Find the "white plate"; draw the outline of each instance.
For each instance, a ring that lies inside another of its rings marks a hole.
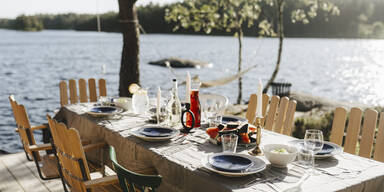
[[[315,158],[319,159],[323,159],[331,157],[335,155],[338,155],[342,153],[343,152],[343,148],[340,146],[334,143],[326,141],[323,142],[334,147],[334,149],[331,153],[327,154],[319,155],[315,154]],[[288,142],[291,144],[295,145],[299,145],[300,142],[304,142],[304,139],[298,139],[300,140],[295,140]]]
[[[106,116],[110,116],[118,114],[124,111],[123,110],[123,109],[119,107],[108,106],[108,107],[113,108],[114,108],[117,110],[111,113],[103,113],[88,111],[86,111],[87,114],[97,117]],[[99,107],[103,107],[101,106],[94,106],[90,109],[89,110],[91,110],[92,108]]]
[[[259,159],[259,158],[244,154],[238,154],[226,152],[222,153],[216,154],[212,154],[215,155],[226,154],[228,155],[229,154],[246,158],[252,161],[254,165],[242,172],[231,172],[221,171],[216,169],[212,167],[208,161],[209,159],[212,155],[211,155],[206,158],[203,158],[201,162],[204,168],[208,170],[219,174],[224,176],[231,177],[240,177],[249,175],[257,173],[262,171],[266,168],[266,164],[263,160]]]
[[[141,129],[149,127],[154,127],[157,125],[148,125],[132,131],[130,133],[135,136],[146,141],[155,142],[164,141],[169,140],[180,134],[180,131],[176,129],[168,127],[166,128],[171,129],[173,130],[173,134],[167,137],[149,137],[142,134],[140,132]],[[159,127],[161,127],[160,125]]]

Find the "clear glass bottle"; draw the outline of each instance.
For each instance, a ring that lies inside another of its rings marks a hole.
[[[180,124],[181,112],[181,104],[178,95],[178,89],[177,80],[175,79],[173,79],[173,85],[171,97],[169,101],[167,106],[169,114],[168,115],[168,122],[169,126],[176,126]]]

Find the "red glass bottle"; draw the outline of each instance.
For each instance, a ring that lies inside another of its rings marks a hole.
[[[192,89],[190,93],[190,97],[191,107],[190,109],[194,115],[195,119],[195,123],[194,128],[200,127],[201,125],[201,112],[199,98],[199,90],[197,89]],[[187,126],[191,126],[192,124],[192,119],[190,114],[187,114],[186,120],[187,120],[186,124]]]

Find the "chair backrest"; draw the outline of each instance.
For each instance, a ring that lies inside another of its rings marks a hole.
[[[291,135],[294,122],[294,116],[296,108],[296,100],[291,100],[287,97],[280,98],[280,97],[275,95],[270,98],[267,94],[263,94],[262,102],[263,104],[262,112],[263,116],[262,125],[264,125],[264,128],[275,132],[287,135]],[[255,115],[257,104],[257,95],[252,94],[249,101],[248,108],[246,115],[248,122],[253,124],[255,120]]]
[[[363,111],[359,108],[352,108],[349,116],[348,125],[346,129],[346,133],[344,145],[344,151],[352,154],[356,154],[357,146],[358,141],[359,143],[359,148],[358,155],[363,157],[370,158],[372,157],[373,146],[375,146],[373,157],[376,161],[377,160],[384,162],[384,113],[380,114],[379,128],[376,135],[377,122],[378,120],[378,112],[374,110],[370,109],[365,110],[363,124],[362,123]],[[347,116],[347,110],[342,107],[338,107],[334,112],[334,116],[330,139],[330,141],[339,145],[343,145],[343,140],[345,133],[345,127]]]
[[[116,155],[114,148],[114,147],[110,146],[110,158],[112,162],[114,168],[117,174],[119,181],[120,186],[123,190],[125,192],[135,192],[139,191],[143,192],[150,191],[154,191],[160,186],[162,179],[163,178],[159,175],[145,175],[136,173],[128,170],[123,167],[117,162]]]
[[[23,146],[25,151],[31,156],[29,157],[33,157],[31,150],[29,150],[29,146],[37,144],[34,138],[29,119],[24,106],[18,104],[13,95],[12,95],[8,97],[14,114],[14,116],[18,130],[19,135]],[[37,153],[36,155],[38,162],[40,159],[40,157]]]
[[[81,142],[79,134],[77,130],[73,128],[68,129],[65,124],[58,122],[47,115],[49,125],[52,135],[54,144],[60,164],[64,180],[71,190],[72,191],[85,192],[86,188],[84,184],[85,181],[90,180],[90,173],[89,169],[83,148]]]
[[[229,103],[228,98],[222,95],[216,94],[200,94],[199,97],[201,108],[204,109],[217,108],[217,110],[222,111],[224,111],[228,104]]]
[[[78,82],[78,89],[76,84],[76,80],[72,79],[71,78],[68,82],[68,86],[65,81],[61,81],[59,84],[60,92],[60,102],[61,106],[67,105],[70,101],[70,104],[74,104],[80,102],[82,102],[81,103],[90,101],[91,102],[96,102],[97,100],[96,82],[94,78],[90,78],[89,80],[88,78],[88,89],[89,95],[87,92],[87,84],[85,80],[83,79],[79,79]],[[106,80],[104,79],[100,79],[98,80],[99,88],[99,96],[105,96],[107,95],[106,86]],[[69,97],[68,94],[68,89],[69,91]]]

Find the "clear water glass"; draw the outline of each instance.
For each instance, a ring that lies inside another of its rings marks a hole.
[[[149,105],[149,99],[146,90],[140,90],[133,94],[132,99],[132,106],[134,113],[139,114],[144,114],[148,111]]]
[[[309,151],[311,152],[311,156],[313,156],[313,160],[315,158],[314,155],[320,151],[322,150],[324,143],[323,134],[321,130],[311,129],[308,130],[307,129],[305,134],[304,141],[304,148]],[[315,166],[313,162],[312,171],[316,175]]]
[[[235,134],[225,134],[221,136],[221,139],[223,152],[231,152],[235,153],[236,151],[238,140],[238,136]]]
[[[114,100],[113,97],[101,96],[99,96],[98,99],[98,104],[102,106],[110,106],[113,102],[114,104]]]

